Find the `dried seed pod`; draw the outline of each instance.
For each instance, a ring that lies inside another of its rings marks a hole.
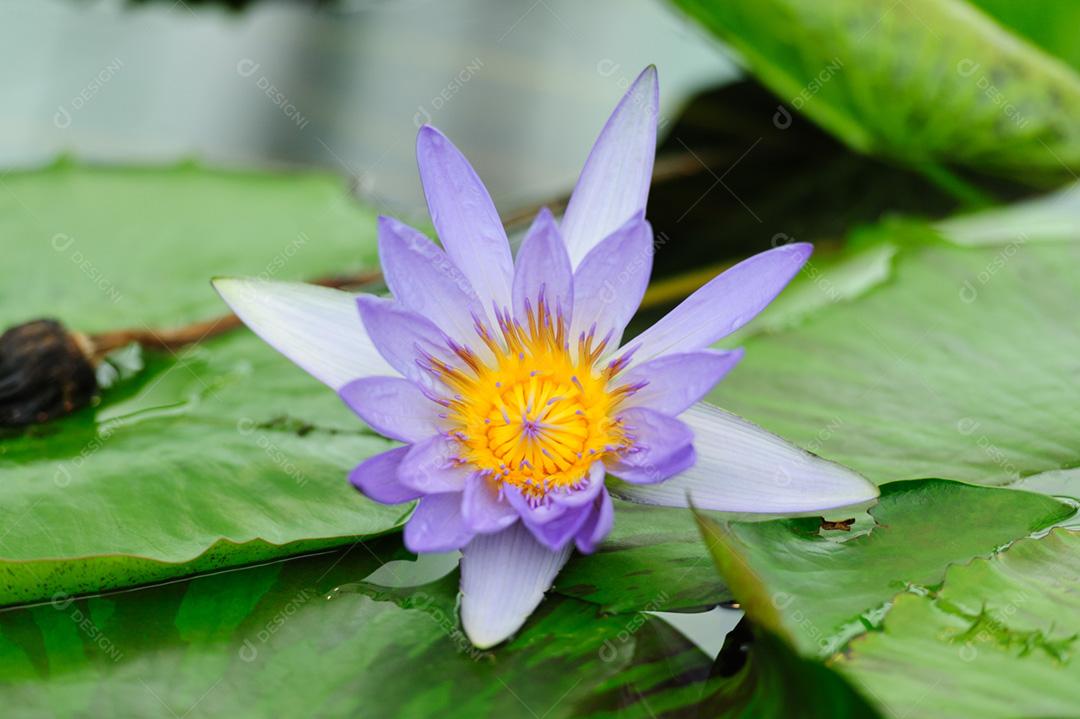
[[[10,328],[0,336],[0,426],[16,427],[46,422],[87,406],[98,391],[89,342],[81,335],[69,332],[55,319],[39,319]]]

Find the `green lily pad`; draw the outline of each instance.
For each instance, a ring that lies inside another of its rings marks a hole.
[[[1066,62],[1076,70],[1080,70],[1080,46],[1076,42],[1076,29],[1080,24],[1080,6],[1073,2],[1057,0],[1029,0],[1020,4],[1009,0],[971,0],[971,2],[1010,30],[1018,33],[1050,54]]]
[[[817,660],[801,657],[786,643],[758,627],[746,627],[745,620],[727,638],[714,666],[708,689],[703,695],[698,716],[737,719],[786,719],[797,716],[807,719],[875,719],[881,715],[844,677]]]
[[[392,445],[367,431],[329,391],[243,329],[171,354],[146,354],[142,370],[106,391],[100,404],[52,424],[10,433],[0,440],[4,500],[0,507],[0,604],[47,599],[57,592],[78,593],[131,585],[330,546],[389,531],[401,524],[408,507],[383,507],[364,499],[345,481],[346,473],[361,460]],[[7,175],[0,198],[0,224],[14,251],[0,267],[0,319],[9,324],[52,315],[76,331],[172,326],[220,315],[227,310],[208,284],[209,276],[222,273],[258,275],[283,279],[331,274],[375,263],[374,213],[353,203],[335,179],[324,175],[231,173],[184,167],[162,170],[93,169],[62,165],[42,171]]]
[[[792,290],[807,305],[821,305],[809,314],[796,314],[790,301],[763,315],[753,332],[731,341],[746,346],[746,358],[710,395],[710,400],[812,451],[853,468],[877,482],[908,478],[939,477],[989,484],[1005,484],[1027,475],[1080,465],[1075,429],[1080,420],[1080,334],[1072,331],[1080,301],[1080,243],[1074,228],[1036,239],[1020,235],[983,242],[962,247],[942,240],[935,230],[916,224],[889,223],[854,236],[853,247],[836,259],[813,258]],[[845,290],[837,276],[855,269],[865,281],[855,296]],[[879,265],[859,267],[853,259],[891,255],[884,276]],[[974,235],[977,226],[970,223],[949,226],[966,228]],[[894,251],[873,253],[874,247],[893,247]]]
[[[928,588],[941,582],[949,565],[992,554],[1001,546],[1048,527],[1075,513],[1071,506],[1047,496],[1015,490],[975,486],[938,480],[920,480],[884,484],[878,505],[869,511],[876,523],[867,533],[838,542],[843,532],[820,530],[818,520],[803,519],[721,525],[699,514],[700,525],[721,573],[749,618],[810,656],[830,656],[852,637],[874,627],[889,599],[908,588]]]
[[[0,320],[5,326],[41,316],[55,316],[76,330],[99,331],[130,327],[164,328],[221,315],[227,309],[209,286],[210,276],[241,275],[287,280],[346,273],[376,267],[375,213],[350,199],[342,181],[328,174],[231,172],[185,165],[168,168],[91,168],[63,161],[45,170],[6,173],[0,198],[0,220],[11,254],[0,267]]]
[[[833,665],[884,708],[889,716],[966,717],[1073,716],[1080,705],[1080,597],[1080,533],[1059,529],[1042,538],[1021,540],[1000,554],[949,569],[941,589],[925,595],[905,594],[897,597],[880,630],[854,640],[844,655],[837,657]]]
[[[592,555],[575,554],[556,580],[556,592],[598,603],[606,612],[701,610],[731,598],[722,580],[717,576],[706,547],[702,544],[692,514],[685,509],[638,505],[614,499],[615,505],[615,522],[612,532]]]
[[[1080,78],[1074,68],[1052,54],[1064,45],[1049,31],[1031,32],[1027,15],[1037,16],[1040,27],[1054,27],[1056,13],[1000,10],[1001,2],[984,3],[1003,23],[1015,18],[1022,30],[1015,33],[968,3],[957,0],[847,0],[822,4],[811,0],[675,0],[675,4],[736,50],[750,70],[786,104],[802,112],[855,149],[914,165],[955,164],[1036,178],[1052,175],[1066,179],[1065,169],[1080,166]],[[791,122],[778,106],[776,123]],[[1025,30],[1041,47],[1022,37]],[[1066,59],[1075,62],[1075,52],[1069,51]]]
[[[58,599],[48,604],[0,613],[0,695],[10,716],[158,715],[259,717],[268,716],[511,716],[578,717],[622,715],[643,717],[687,710],[698,698],[710,659],[659,619],[637,614],[598,618],[596,605],[568,598],[549,598],[514,639],[483,653],[469,645],[456,620],[457,573],[420,588],[382,590],[361,580],[399,549],[398,541],[383,541],[309,557],[84,600]]]

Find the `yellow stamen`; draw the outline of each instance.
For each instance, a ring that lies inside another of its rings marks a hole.
[[[597,369],[608,340],[597,341],[592,332],[579,338],[574,353],[567,338],[567,323],[560,313],[552,314],[542,296],[534,312],[530,306],[524,326],[506,314],[499,314],[499,338],[478,324],[478,334],[494,358],[486,362],[467,348],[452,348],[464,366],[452,366],[435,358],[429,358],[429,368],[454,396],[445,403],[446,432],[459,444],[459,460],[475,468],[495,482],[517,487],[531,500],[540,500],[550,491],[578,487],[591,465],[627,448],[630,441],[614,416],[621,402],[638,388],[629,386],[608,387],[615,375],[626,365],[623,359]]]

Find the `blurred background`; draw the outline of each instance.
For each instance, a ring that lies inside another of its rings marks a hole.
[[[661,67],[663,114],[673,116],[694,92],[738,76],[734,65],[704,32],[663,5],[647,0],[580,2],[569,0],[417,0],[320,4],[278,2],[251,3],[240,12],[224,4],[166,0],[142,3],[15,0],[0,8],[0,38],[11,61],[0,70],[5,101],[0,138],[0,164],[10,169],[52,162],[59,153],[95,163],[165,163],[188,158],[223,167],[322,167],[350,178],[359,194],[408,213],[422,209],[413,148],[417,126],[428,121],[448,133],[477,166],[503,212],[561,193],[573,184],[583,159],[614,102],[647,63]]]
[[[919,172],[919,157],[885,137],[881,148],[861,146],[834,126],[829,133],[799,112],[829,107],[850,82],[869,79],[878,93],[886,91],[887,63],[851,71],[829,43],[819,43],[796,28],[803,49],[793,76],[802,84],[784,97],[767,68],[740,69],[740,53],[671,4],[646,0],[575,2],[568,0],[484,0],[308,3],[254,2],[12,0],[0,7],[0,38],[11,59],[0,70],[5,103],[0,134],[0,166],[9,171],[44,166],[62,158],[80,164],[159,166],[185,162],[226,169],[320,169],[338,174],[362,203],[422,224],[427,218],[415,169],[414,142],[417,126],[430,122],[446,132],[474,163],[507,220],[522,219],[539,204],[556,205],[565,196],[612,105],[645,65],[657,64],[661,79],[661,144],[649,214],[658,235],[677,242],[678,252],[658,252],[655,276],[688,275],[669,289],[673,300],[716,270],[716,263],[792,239],[833,240],[893,212],[938,218],[956,209],[979,205],[979,196],[935,167]],[[867,14],[858,52],[871,47],[878,63],[894,62],[889,12]],[[1015,199],[1034,190],[1001,172],[978,179],[999,200]],[[867,97],[861,110],[876,133],[887,135],[879,98]],[[922,149],[925,141],[901,127],[900,139]],[[947,156],[970,144],[963,136],[946,143]],[[917,106],[906,121],[925,127]],[[726,4],[713,2],[713,11],[722,16]]]

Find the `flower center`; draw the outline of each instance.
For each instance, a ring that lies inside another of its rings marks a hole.
[[[621,401],[638,388],[631,386],[610,387],[613,377],[627,365],[628,357],[619,358],[600,368],[595,367],[608,339],[595,342],[594,331],[578,337],[576,352],[571,352],[567,324],[561,313],[553,315],[541,296],[536,312],[527,307],[527,327],[503,313],[498,316],[499,337],[493,335],[479,322],[476,331],[495,359],[484,362],[470,349],[452,343],[451,349],[464,365],[458,368],[428,356],[429,368],[455,394],[453,399],[443,400],[448,433],[460,445],[459,461],[470,464],[491,479],[517,487],[530,499],[541,499],[552,489],[577,488],[593,463],[627,448],[628,440],[614,415]]]

